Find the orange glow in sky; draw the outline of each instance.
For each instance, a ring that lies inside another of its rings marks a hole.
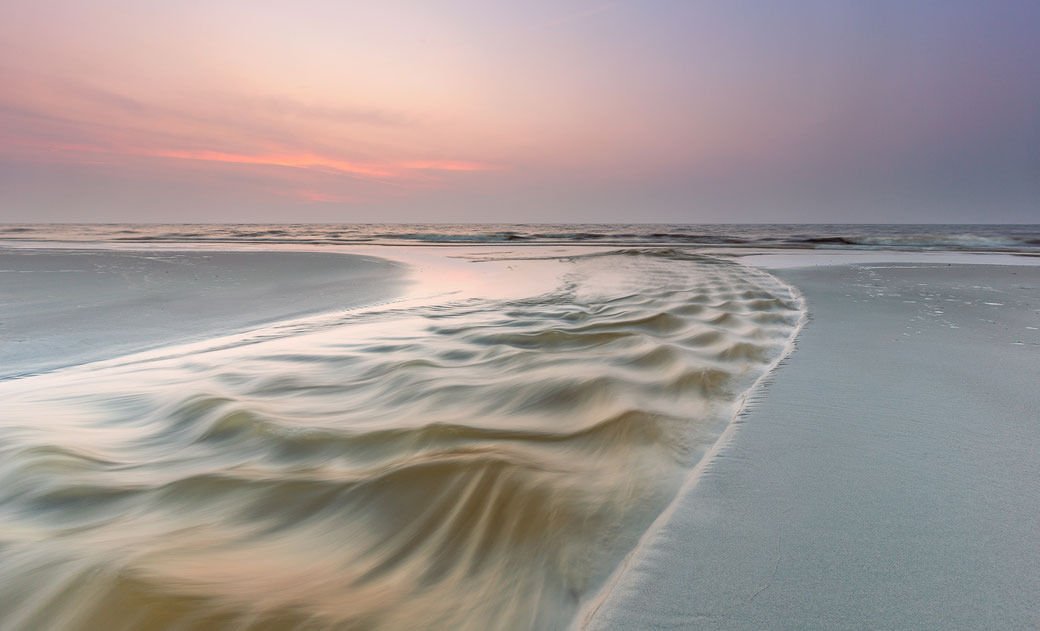
[[[169,151],[156,151],[149,154],[160,157],[245,164],[279,166],[304,169],[324,170],[351,175],[370,177],[376,179],[392,179],[413,177],[415,171],[483,171],[497,169],[494,165],[471,162],[427,160],[423,161],[407,161],[396,163],[359,163],[339,160],[311,155],[254,155],[230,154],[212,151],[185,152]]]
[[[292,3],[38,0],[0,3],[0,220],[159,221],[163,219],[365,221],[932,221],[991,220],[994,206],[1022,221],[1040,205],[1037,171],[1040,45],[1028,26],[1040,19],[1040,4],[1014,0],[999,5],[925,0],[910,11],[898,3],[761,3],[741,9],[721,0],[691,3],[577,0],[488,3],[475,0],[361,3],[302,0]]]

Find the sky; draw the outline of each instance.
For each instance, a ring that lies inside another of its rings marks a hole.
[[[356,1],[167,0],[0,0],[0,222],[940,222],[1040,222],[1040,3],[1035,0],[761,0]]]

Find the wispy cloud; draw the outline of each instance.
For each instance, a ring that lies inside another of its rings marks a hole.
[[[154,96],[149,101],[83,83],[50,81],[21,75],[18,88],[0,91],[0,153],[27,161],[134,166],[144,158],[166,160],[170,169],[183,169],[193,163],[283,169],[285,182],[299,180],[290,170],[400,187],[429,188],[437,183],[444,172],[479,172],[503,169],[501,164],[442,155],[446,151],[406,142],[418,117],[397,110],[329,104],[310,104],[282,97],[248,99],[215,96],[200,103],[193,100],[165,101]],[[293,192],[294,197],[316,201],[344,200],[343,196],[318,189],[295,189],[308,191],[305,196]],[[319,185],[329,185],[331,180],[323,176]]]
[[[448,160],[413,160],[394,162],[373,162],[369,163],[355,162],[313,155],[256,155],[234,154],[212,151],[153,151],[146,154],[159,157],[244,164],[274,166],[313,170],[378,179],[408,179],[415,176],[417,172],[456,171],[483,171],[498,170],[500,166],[475,162]]]

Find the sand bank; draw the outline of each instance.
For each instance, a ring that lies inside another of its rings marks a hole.
[[[703,468],[646,537],[600,606],[583,618],[588,629],[1040,629],[1040,388],[1040,267],[874,263],[779,270],[777,275],[803,289],[812,319],[799,338],[797,349],[710,454]]]
[[[404,267],[376,257],[311,252],[157,251],[67,250],[0,250],[0,379],[32,374],[170,344],[238,331],[286,318],[361,306],[391,298],[401,287]]]

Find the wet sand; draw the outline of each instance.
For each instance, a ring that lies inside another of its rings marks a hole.
[[[798,338],[798,350],[754,392],[744,414],[715,442],[748,387],[784,352],[803,312],[797,291],[756,270],[669,249],[529,260],[519,252],[403,252],[397,262],[338,253],[168,250],[145,252],[0,252],[2,378],[164,346],[148,364],[122,359],[4,383],[0,480],[0,629],[156,628],[471,628],[548,629],[573,624],[595,629],[1021,629],[1040,627],[1040,421],[1040,266],[942,265],[863,258],[772,259],[772,273],[805,292],[812,319]],[[373,310],[282,322],[286,318],[380,303]],[[230,340],[214,337],[276,321],[281,324]],[[601,590],[605,577],[638,539],[641,543]],[[177,344],[202,335],[212,347],[188,348]]]
[[[393,297],[402,287],[404,266],[376,257],[311,252],[263,252],[178,250],[154,251],[70,250],[0,250],[0,379],[41,372],[181,342],[244,330],[277,320],[371,304]]]
[[[0,631],[93,631],[100,629],[227,631],[386,629],[541,631],[566,628],[665,507],[732,418],[747,390],[783,356],[805,314],[795,290],[759,269],[679,250],[629,248],[619,251],[558,252],[470,249],[460,259],[443,250],[407,253],[410,287],[389,304],[283,321],[238,334],[210,338],[0,383]],[[203,290],[234,267],[216,255],[155,294],[136,289],[159,266],[152,254],[140,265],[130,256],[118,281],[85,293],[96,313],[140,314],[135,296],[154,301],[183,294],[203,311],[225,292]],[[253,313],[272,300],[297,308],[274,292],[238,295],[237,312]],[[263,261],[291,262],[279,253],[261,254],[251,278],[290,271]],[[329,288],[349,291],[356,278],[339,269]],[[313,281],[315,262],[291,273]],[[359,260],[342,257],[346,271],[366,269]],[[63,294],[71,323],[76,323],[76,303]],[[93,328],[69,326],[84,338]]]
[[[586,609],[584,629],[1040,629],[1040,457],[1040,266],[886,264],[877,262],[774,270],[775,274],[804,291],[811,318],[789,359],[753,395],[753,404],[728,430],[671,507],[655,524],[602,599]]]

